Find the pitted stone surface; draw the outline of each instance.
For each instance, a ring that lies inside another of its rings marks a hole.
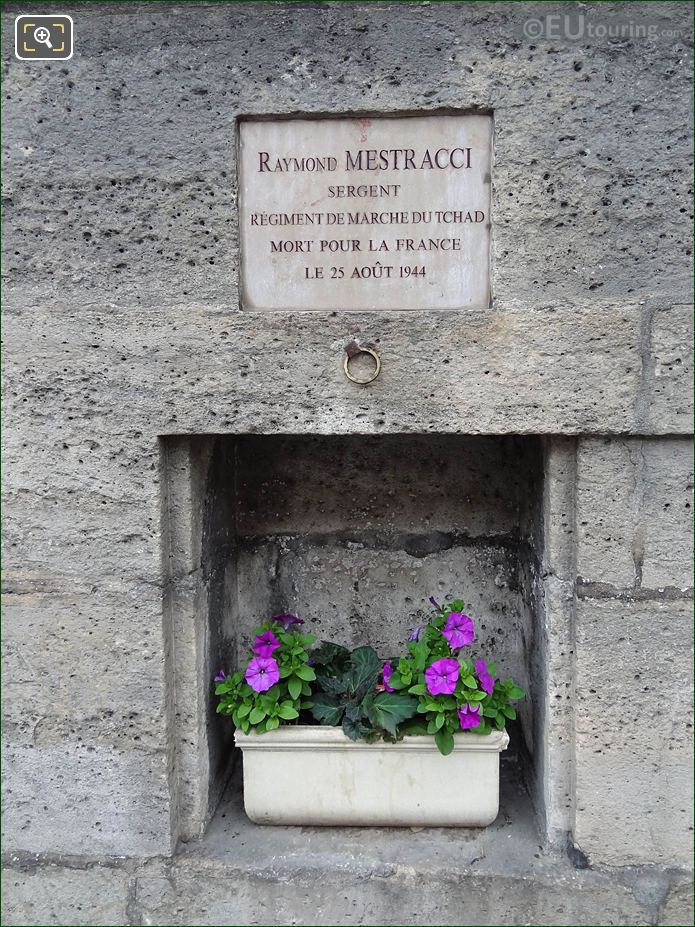
[[[496,237],[493,289],[498,307],[564,303],[593,304],[597,295],[612,302],[654,295],[681,300],[690,288],[689,236],[683,221],[688,209],[689,102],[683,88],[689,77],[688,52],[693,20],[687,5],[667,2],[649,10],[650,20],[681,35],[654,40],[529,42],[522,31],[525,20],[567,11],[562,4],[529,3],[521,10],[512,3],[467,9],[427,3],[407,5],[395,17],[389,4],[272,5],[169,4],[165,7],[106,4],[89,13],[76,4],[76,54],[70,62],[36,68],[11,60],[12,29],[4,30],[4,53],[10,65],[8,120],[8,218],[17,232],[10,258],[11,279],[28,282],[36,296],[53,296],[56,285],[84,300],[90,288],[119,302],[169,304],[184,291],[206,300],[234,292],[236,267],[234,115],[428,110],[447,107],[494,111],[495,118],[494,216]],[[595,22],[648,15],[636,4],[617,4],[582,10]]]
[[[131,923],[127,910],[130,880],[128,872],[116,866],[50,864],[45,866],[19,866],[15,864],[3,867],[2,890],[2,922],[7,925],[69,925],[89,927],[115,927]]]
[[[577,572],[584,581],[610,584],[618,588],[640,588],[656,590],[671,587],[685,591],[693,586],[692,508],[693,494],[693,466],[692,443],[688,438],[651,440],[630,438],[624,440],[586,439],[580,440],[578,453],[577,518],[578,538]]]
[[[575,721],[576,765],[576,804],[575,841],[594,865],[638,865],[648,853],[652,862],[669,866],[688,859],[691,850],[693,825],[691,799],[693,788],[692,741],[693,722],[690,683],[692,672],[692,613],[689,601],[619,601],[588,598],[577,604],[577,671]]]

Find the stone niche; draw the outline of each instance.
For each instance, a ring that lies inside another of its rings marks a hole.
[[[538,632],[541,604],[538,589],[542,542],[541,517],[543,453],[541,438],[508,436],[412,435],[361,436],[354,435],[259,435],[164,439],[171,582],[170,613],[173,624],[180,822],[183,838],[201,833],[214,810],[229,775],[234,754],[230,720],[216,716],[212,677],[220,666],[229,671],[248,650],[252,629],[270,615],[283,612],[299,614],[318,637],[352,646],[368,642],[384,659],[401,652],[410,630],[432,613],[428,599],[463,597],[476,624],[475,652],[494,660],[502,677],[512,676],[528,691],[512,729],[513,746],[542,816],[542,759],[537,764],[535,746],[543,712],[535,711],[538,685],[543,685],[543,641]]]

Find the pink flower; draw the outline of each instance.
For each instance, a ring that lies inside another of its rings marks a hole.
[[[266,691],[279,681],[280,676],[278,664],[273,658],[266,658],[258,656],[251,659],[246,671],[245,678],[250,687],[256,692],[262,692]]]
[[[267,658],[272,657],[275,650],[281,646],[279,642],[272,631],[268,630],[256,637],[254,646],[252,649],[254,653],[262,657]]]
[[[294,626],[303,624],[304,620],[296,616],[289,614],[280,614],[272,617],[271,620],[282,624],[284,630],[288,631]]]
[[[465,705],[457,712],[462,730],[474,728],[480,725],[481,721],[480,710],[480,706]]]
[[[485,660],[479,660],[475,662],[475,671],[478,677],[482,689],[489,695],[493,694],[494,686],[494,679],[489,673]]]
[[[383,684],[385,691],[389,692],[393,692],[396,690],[389,685],[390,678],[393,674],[393,670],[389,660],[384,665],[382,673]]]
[[[444,658],[434,662],[426,671],[425,675],[427,687],[429,691],[432,695],[442,694],[449,695],[454,692],[459,676],[459,665],[458,661],[452,658]]]
[[[442,632],[453,650],[455,650],[472,643],[474,639],[474,626],[472,621],[469,616],[457,612],[453,612],[448,616],[446,624]]]

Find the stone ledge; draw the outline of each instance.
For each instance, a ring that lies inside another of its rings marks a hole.
[[[271,865],[254,870],[214,860],[197,860],[185,855],[142,862],[121,860],[44,862],[8,858],[3,868],[3,925],[129,925],[157,924],[180,925],[352,924],[369,925],[467,924],[606,925],[685,925],[692,922],[692,886],[690,877],[681,871],[649,869],[608,871],[574,870],[567,859],[558,858],[540,874],[474,872],[470,867],[439,871],[392,864],[345,867],[339,858],[316,859],[313,866]]]
[[[638,588],[622,589],[608,583],[596,582],[588,582],[581,577],[577,577],[576,586],[576,594],[578,599],[613,599],[623,602],[656,601],[692,601],[693,586],[682,588],[671,586],[655,589]]]
[[[226,924],[396,925],[439,924],[638,925],[687,924],[690,881],[685,871],[653,867],[591,870],[580,851],[573,854],[540,846],[529,799],[519,781],[516,762],[503,763],[501,809],[495,824],[485,830],[423,829],[382,829],[259,827],[250,823],[243,813],[238,782],[232,782],[204,838],[181,845],[175,856],[138,859],[10,854],[5,859],[5,902],[3,924],[213,925]]]
[[[645,427],[635,409],[649,402],[653,385],[642,382],[642,307],[629,303],[611,314],[597,314],[587,309],[439,312],[415,313],[406,320],[395,313],[225,313],[197,303],[168,307],[171,340],[162,340],[162,316],[138,310],[117,326],[85,313],[83,306],[53,304],[51,317],[40,316],[34,308],[17,311],[7,332],[7,358],[34,357],[31,371],[16,360],[6,363],[7,412],[40,428],[49,413],[51,429],[74,429],[87,413],[95,440],[125,426],[150,435],[283,432],[292,421],[292,434],[395,433],[542,434],[691,434],[692,417],[689,397]],[[380,344],[383,373],[368,389],[358,394],[341,370],[345,344],[355,336]],[[85,411],[85,383],[99,383]],[[682,323],[673,338],[684,343],[688,336]],[[70,342],[70,366],[66,368],[65,339]],[[691,370],[684,353],[679,371]]]

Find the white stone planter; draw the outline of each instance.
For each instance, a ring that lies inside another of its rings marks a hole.
[[[353,742],[338,728],[323,726],[288,726],[263,734],[235,732],[236,743],[243,751],[245,811],[251,820],[260,824],[374,826],[440,826],[481,827],[489,824],[497,817],[499,802],[499,753],[507,747],[509,739],[505,731],[483,736],[467,733],[456,734],[453,754],[440,756],[432,737],[411,736],[396,744]]]

